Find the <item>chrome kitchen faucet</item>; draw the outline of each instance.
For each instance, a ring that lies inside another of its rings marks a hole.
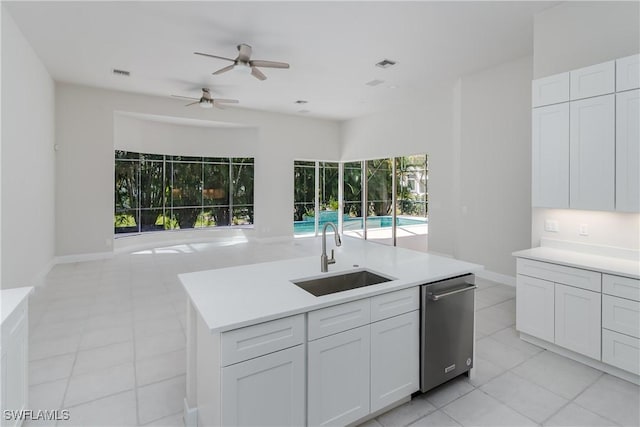
[[[330,225],[334,231],[335,246],[341,246],[341,239],[336,227],[334,223],[329,222],[324,225],[322,233],[322,243],[321,266],[321,272],[328,272],[328,265],[336,263],[334,256],[334,249],[331,250],[331,258],[329,259],[326,252],[326,235],[327,229]]]

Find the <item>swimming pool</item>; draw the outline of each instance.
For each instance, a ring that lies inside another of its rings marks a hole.
[[[367,229],[380,228],[389,228],[392,224],[392,216],[376,216],[367,218]],[[315,230],[315,225],[313,220],[308,220],[306,221],[294,221],[294,234],[313,233]],[[420,218],[414,217],[410,218],[404,217],[397,217],[397,226],[425,225],[428,222],[426,218]],[[362,217],[350,217],[344,219],[344,230],[355,230],[362,229],[363,225]],[[332,221],[324,220],[321,218],[319,222],[320,231],[326,222],[334,222],[338,226],[337,221]]]

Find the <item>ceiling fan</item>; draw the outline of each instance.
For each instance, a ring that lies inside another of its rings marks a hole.
[[[176,95],[172,95],[173,97],[194,100],[196,101],[185,105],[185,106],[189,106],[193,105],[198,104],[203,108],[211,108],[215,106],[221,108],[220,104],[229,103],[237,103],[240,101],[233,99],[212,98],[209,88],[202,88],[202,96],[199,98],[180,96]]]
[[[290,67],[288,63],[262,60],[251,60],[252,47],[246,44],[239,44],[237,47],[238,55],[235,59],[197,52],[193,52],[198,55],[221,59],[233,62],[233,64],[220,69],[214,72],[213,75],[218,75],[233,69],[234,70],[241,72],[249,73],[260,80],[265,80],[267,77],[256,67],[288,69]]]

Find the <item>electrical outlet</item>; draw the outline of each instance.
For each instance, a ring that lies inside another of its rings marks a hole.
[[[545,220],[544,229],[545,231],[550,232],[558,232],[559,230],[559,224],[557,220]]]
[[[579,229],[579,235],[582,236],[587,236],[589,235],[588,224],[580,224]]]

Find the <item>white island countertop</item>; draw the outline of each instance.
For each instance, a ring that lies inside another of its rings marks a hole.
[[[314,256],[182,274],[179,277],[191,302],[211,332],[222,332],[334,305],[351,301],[482,270],[482,266],[445,257],[368,242],[352,238],[345,238],[342,246],[335,249],[336,263],[329,266],[329,273],[320,273],[321,240],[317,239],[318,255]],[[365,268],[395,280],[388,282],[317,297],[293,284],[292,280],[322,277]],[[328,253],[333,246],[333,236],[327,237]]]
[[[0,315],[2,324],[5,321],[28,295],[33,291],[33,287],[21,287],[19,288],[14,288],[4,289],[0,291],[0,303],[1,313]]]
[[[637,279],[640,278],[640,262],[636,260],[586,253],[575,251],[542,246],[538,247],[514,252],[512,256],[523,258],[558,264],[615,275],[623,276]]]

